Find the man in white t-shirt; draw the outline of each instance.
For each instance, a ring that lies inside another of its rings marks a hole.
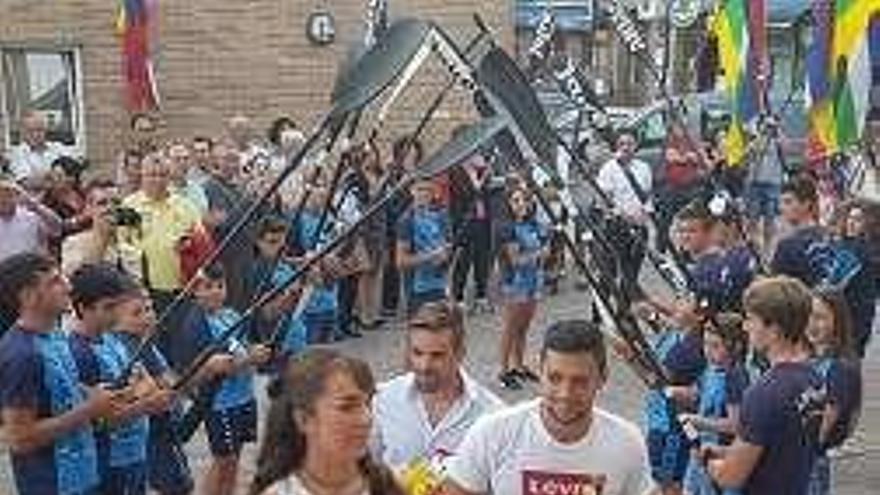
[[[447,465],[447,477],[444,487],[446,495],[550,495],[561,494],[642,495],[654,492],[644,439],[636,426],[593,405],[607,377],[606,351],[602,332],[592,323],[581,319],[557,322],[546,331],[541,353],[541,398],[481,418],[471,429]]]
[[[31,196],[9,177],[0,173],[0,262],[16,254],[28,252],[35,253],[48,253],[48,238],[60,233],[62,221],[54,212]]]
[[[618,136],[616,141],[615,156],[601,167],[596,180],[598,186],[609,198],[614,216],[607,231],[619,254],[619,274],[623,285],[631,295],[637,288],[638,275],[644,258],[648,237],[648,225],[653,206],[651,198],[652,190],[652,171],[650,165],[634,157],[637,146],[635,136],[630,131],[623,131]]]
[[[29,112],[22,117],[22,134],[21,143],[9,150],[9,167],[16,180],[22,182],[42,181],[49,174],[53,161],[62,156],[72,156],[74,153],[72,149],[60,143],[47,140],[47,129],[48,125],[45,117],[37,113]]]
[[[477,419],[488,413],[500,410],[505,405],[494,394],[472,379],[461,366],[465,352],[463,320],[460,309],[444,301],[423,304],[407,323],[406,355],[409,372],[380,385],[374,401],[374,428],[371,447],[376,457],[395,469],[404,469],[423,460],[436,469],[442,469],[443,461],[454,453],[466,433]]]

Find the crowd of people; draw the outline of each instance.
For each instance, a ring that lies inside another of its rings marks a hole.
[[[420,140],[404,135],[387,152],[374,140],[344,145],[342,152],[313,152],[281,184],[274,184],[306,141],[294,119],[278,117],[261,139],[246,116],[231,117],[220,136],[167,137],[157,115],[133,115],[126,144],[112,166],[90,167],[46,136],[46,121],[32,112],[22,119],[22,139],[0,166],[0,417],[18,494],[190,494],[197,485],[205,494],[233,494],[243,482],[252,494],[553,494],[831,494],[830,453],[846,442],[858,421],[862,394],[860,363],[871,339],[880,269],[880,205],[870,189],[835,179],[836,161],[790,171],[766,143],[755,146],[747,167],[734,171],[711,146],[705,151],[673,127],[660,171],[637,158],[638,140],[627,130],[613,136],[614,157],[583,178],[597,189],[590,214],[549,184],[500,168],[489,151],[480,150],[436,177],[415,180],[377,215],[365,219],[363,214],[426,158]],[[603,288],[585,286],[583,318],[553,322],[543,333],[537,361],[530,360],[527,336],[542,301],[557,291],[574,258],[603,273],[599,282],[616,286],[617,311],[631,311],[642,322],[651,355],[612,328],[616,316],[589,303]],[[537,383],[538,398],[508,406],[464,367],[469,316],[499,314],[497,385],[509,391]],[[594,404],[608,377],[610,359],[658,363],[662,376],[645,391],[643,428]],[[399,324],[408,367],[385,383],[378,383],[364,360],[342,354],[334,343]],[[664,299],[641,284],[649,259],[663,276],[677,263],[684,284],[671,283],[673,299]],[[212,458],[207,471],[194,474],[183,447],[203,427]],[[239,480],[243,445],[261,441],[254,480]],[[873,178],[877,175],[876,146],[845,165]],[[256,375],[269,375],[269,410],[259,411]]]

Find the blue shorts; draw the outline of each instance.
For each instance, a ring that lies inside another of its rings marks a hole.
[[[303,323],[306,328],[307,344],[323,344],[332,342],[336,338],[337,330],[337,320],[335,311],[326,313],[303,313]]]
[[[207,415],[205,422],[211,453],[216,457],[223,456],[238,455],[245,443],[255,442],[257,438],[257,406],[255,400],[242,405],[229,408],[218,411],[210,411]]]
[[[101,474],[101,478],[99,492],[103,495],[146,495],[147,483],[147,467],[145,461],[131,465],[118,467],[107,467]]]
[[[682,482],[686,472],[690,458],[690,444],[683,432],[677,429],[670,432],[654,430],[649,430],[647,434],[647,444],[652,476],[655,482],[662,486]]]
[[[752,183],[748,185],[746,198],[747,212],[750,219],[755,220],[762,218],[773,219],[779,215],[779,206],[781,191],[780,185],[764,183]]]
[[[807,495],[827,495],[831,493],[831,470],[830,461],[826,453],[818,455],[814,462],[809,481]]]
[[[705,467],[696,457],[692,457],[688,466],[686,477],[684,481],[684,492],[690,495],[739,495],[743,492],[737,489],[719,489],[709,475]]]
[[[188,464],[188,460],[182,446],[176,442],[173,431],[163,425],[158,428],[156,421],[151,421],[151,425],[148,449],[148,466],[147,470],[148,482],[151,489],[165,495],[189,495],[194,489],[194,481]]]

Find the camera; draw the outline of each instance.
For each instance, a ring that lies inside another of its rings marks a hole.
[[[142,217],[140,213],[133,208],[121,205],[118,201],[115,201],[109,213],[110,223],[115,227],[140,227],[142,223]]]

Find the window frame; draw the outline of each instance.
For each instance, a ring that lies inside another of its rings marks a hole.
[[[77,155],[86,156],[87,148],[87,138],[85,112],[85,91],[83,71],[83,45],[78,43],[26,42],[0,42],[0,122],[3,128],[2,141],[7,152],[14,146],[12,142],[13,116],[9,114],[5,67],[4,58],[9,51],[21,51],[27,53],[70,53],[73,58],[73,66],[74,76],[71,81],[73,88],[68,87],[72,97],[71,107],[74,142],[71,148],[75,150]]]

